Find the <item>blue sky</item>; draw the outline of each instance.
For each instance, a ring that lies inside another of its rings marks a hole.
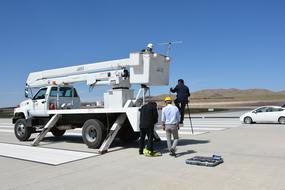
[[[171,53],[172,60],[170,75],[170,85],[166,87],[155,87],[150,91],[154,94],[167,93],[170,86],[174,86],[178,78],[183,78],[192,91],[211,88],[238,88],[242,89],[255,88],[264,88],[276,91],[284,90],[285,48],[285,1],[279,0],[178,0],[146,0],[142,1],[134,0],[103,0],[0,0],[0,61],[1,65],[0,84],[0,107],[14,106],[24,99],[24,88],[26,77],[30,72],[81,64],[128,57],[129,52],[139,51],[149,42],[154,42],[156,51],[164,53],[166,48],[155,44],[169,41],[182,40],[182,44],[173,45]],[[104,88],[88,93],[88,87],[80,86],[82,100],[91,100],[102,95]]]

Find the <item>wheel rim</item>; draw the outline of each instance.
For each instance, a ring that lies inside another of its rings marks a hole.
[[[25,125],[21,123],[17,125],[17,129],[16,129],[18,137],[19,136],[23,136],[25,133]]]
[[[86,137],[86,139],[90,142],[95,142],[97,138],[97,132],[95,126],[89,126],[87,130]]]
[[[247,117],[245,119],[245,123],[248,124],[252,123],[251,122],[251,118]]]
[[[279,123],[284,124],[285,124],[285,117],[283,117],[279,119]]]

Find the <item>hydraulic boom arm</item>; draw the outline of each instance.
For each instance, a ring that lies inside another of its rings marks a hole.
[[[55,69],[36,72],[30,73],[26,82],[27,87],[40,87],[52,84],[54,82],[57,84],[67,83],[86,82],[87,85],[92,85],[107,84],[120,87],[129,87],[130,84],[160,85],[168,85],[169,73],[169,65],[170,61],[169,57],[154,53],[149,54],[137,53],[131,53],[129,58],[82,65],[68,67]]]

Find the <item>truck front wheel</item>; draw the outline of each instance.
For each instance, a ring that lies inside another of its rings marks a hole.
[[[103,141],[106,135],[106,131],[103,124],[99,120],[95,119],[89,119],[84,123],[82,131],[82,137],[85,144],[90,148],[99,148]]]
[[[28,127],[27,126],[26,120],[24,119],[18,119],[15,124],[14,129],[15,136],[21,141],[27,141],[31,135],[32,133],[32,128]]]

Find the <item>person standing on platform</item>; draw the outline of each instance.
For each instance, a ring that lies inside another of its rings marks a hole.
[[[189,100],[188,99],[190,96],[191,95],[188,87],[184,84],[184,80],[179,78],[178,83],[175,88],[170,88],[170,91],[173,93],[177,93],[176,100],[175,98],[174,102],[179,111],[181,116],[180,121],[181,124],[183,124],[184,119],[185,107],[188,103]]]

